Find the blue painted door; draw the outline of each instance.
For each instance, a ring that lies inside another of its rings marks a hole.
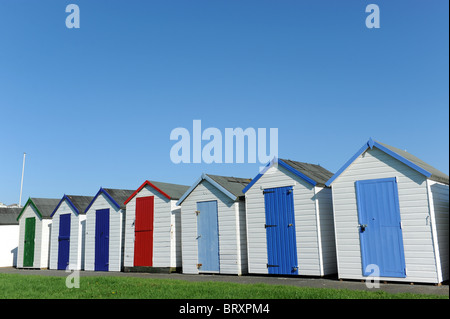
[[[69,264],[70,240],[70,232],[71,214],[61,214],[60,217],[59,226],[58,249],[58,267],[57,265],[58,270],[66,270]]]
[[[379,268],[381,277],[406,277],[404,252],[401,225],[398,195],[397,183],[395,178],[387,178],[383,179],[363,180],[355,182],[356,188],[357,200],[362,261],[362,271],[364,276],[370,275],[371,271],[366,272],[366,267],[371,264],[376,264]]]
[[[287,187],[271,188],[263,191],[264,195],[266,220],[265,226],[266,230],[268,261],[267,265],[269,274],[277,274],[298,275],[298,266],[294,210],[293,197],[293,192],[292,186]]]
[[[197,202],[197,230],[198,252],[198,269],[202,272],[218,272],[220,268],[219,265],[219,245],[218,222],[218,218],[217,201],[207,201],[205,202]]]
[[[109,267],[109,231],[110,217],[110,213],[109,209],[103,209],[99,210],[96,210],[95,238],[95,271],[108,271]]]

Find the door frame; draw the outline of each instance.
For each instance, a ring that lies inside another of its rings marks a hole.
[[[96,220],[95,225],[95,243],[94,266],[94,271],[109,271],[109,263],[110,233],[110,208],[105,209],[99,209],[95,211]],[[101,247],[105,248],[107,249],[99,251]],[[99,218],[104,224],[100,225]],[[106,234],[103,233],[99,234],[99,232],[106,232]],[[104,239],[105,246],[102,245]],[[102,264],[99,263],[102,262]]]
[[[155,204],[155,196],[151,195],[151,196],[136,197],[134,229],[134,248],[133,267],[153,267],[154,243],[154,226]],[[144,203],[144,201],[151,201],[151,219],[150,224],[145,226],[150,228],[146,229],[140,229],[136,230],[136,226],[139,225],[142,220],[139,215],[138,208],[138,202]],[[149,251],[149,253],[146,260],[141,260],[139,256],[136,254],[138,245],[142,245],[145,242],[144,249]],[[141,264],[145,262],[146,264]],[[137,255],[138,259],[136,259]]]
[[[57,269],[60,270],[66,270],[69,265],[70,261],[70,245],[71,223],[71,213],[66,213],[68,214],[63,214],[59,215],[59,224],[58,245],[58,252]],[[63,222],[64,219],[64,222],[68,222],[68,235],[66,236],[62,236],[61,233],[61,226]],[[67,256],[62,255],[61,242],[63,240],[67,240],[68,244],[66,250],[67,248]],[[62,263],[64,263],[65,261],[66,263],[65,267],[62,268]],[[63,256],[66,260],[63,260]]]
[[[23,263],[23,267],[33,267],[34,265],[35,246],[36,226],[36,217],[29,217],[25,219],[24,245]],[[27,245],[27,239],[30,240],[32,236],[32,243],[31,243]],[[33,236],[30,235],[32,232]],[[31,224],[33,225],[31,229]]]
[[[267,257],[267,262],[268,274],[287,275],[299,275],[297,239],[295,217],[294,194],[293,186],[283,186],[281,187],[266,188],[263,190],[264,200],[265,223],[266,233]],[[287,200],[282,202],[284,206],[273,206],[281,204],[278,196],[285,191],[293,197],[287,197]],[[277,255],[276,252],[284,251],[290,245],[289,255],[281,256]],[[274,258],[281,257],[278,263],[283,262],[283,265],[274,265]],[[277,209],[283,209],[283,215],[277,214]],[[270,196],[265,194],[274,194],[274,199],[269,200]],[[284,265],[284,263],[289,263],[292,262],[292,265]],[[286,269],[291,269],[290,272]]]
[[[358,220],[359,226],[366,225],[366,222],[364,214],[365,204],[361,189],[362,185],[380,182],[387,183],[387,182],[392,183],[393,197],[393,209],[398,219],[399,226],[398,237],[400,257],[399,257],[401,270],[402,274],[397,275],[393,274],[385,274],[383,269],[379,268],[379,276],[381,277],[406,278],[406,269],[404,249],[403,236],[398,192],[397,177],[392,177],[390,178],[386,178],[362,180],[355,181],[355,190],[357,206]],[[374,273],[371,271],[366,271],[367,266],[370,265],[368,258],[368,252],[367,252],[365,231],[362,231],[362,227],[358,227],[360,242],[362,272],[363,276],[369,276]]]
[[[207,200],[205,201],[200,201],[196,202],[196,207],[197,237],[196,236],[197,244],[197,259],[198,263],[197,267],[200,273],[220,273],[220,255],[219,228],[218,219],[219,221],[218,214],[218,200]],[[217,237],[217,269],[202,269],[203,265],[203,257],[200,257],[200,251],[199,247],[203,242],[201,238],[202,234],[199,234],[199,219],[202,214],[200,209],[198,205],[203,203],[215,203],[215,213],[214,211],[215,216],[217,235],[214,239]]]

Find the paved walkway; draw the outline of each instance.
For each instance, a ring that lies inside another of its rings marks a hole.
[[[369,290],[374,291],[376,288],[371,289],[367,288],[364,282],[349,280],[340,281],[334,278],[313,278],[295,277],[295,278],[247,275],[243,276],[225,275],[193,275],[174,273],[168,274],[109,272],[80,271],[81,277],[88,276],[111,276],[165,279],[173,279],[191,281],[216,281],[248,284],[257,283],[261,283],[279,285],[288,285],[300,287],[334,288],[336,289]],[[380,289],[390,293],[414,293],[444,295],[449,295],[449,287],[448,283],[441,286],[436,286],[432,284],[417,284],[411,285],[407,283],[380,283]],[[0,273],[13,274],[41,275],[46,276],[66,276],[69,274],[64,271],[58,270],[36,270],[9,268],[0,268]]]

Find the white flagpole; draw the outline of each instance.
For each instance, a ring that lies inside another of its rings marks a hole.
[[[22,174],[21,183],[20,194],[19,203],[19,207],[23,207],[21,205],[22,194],[23,184],[24,173],[25,161],[26,154],[24,151],[23,159],[23,163]]]

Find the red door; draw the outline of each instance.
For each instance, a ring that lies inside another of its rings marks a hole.
[[[136,208],[135,231],[134,263],[134,266],[152,266],[153,248],[153,231],[154,209],[154,199],[153,195],[148,197],[141,197],[136,199]]]

